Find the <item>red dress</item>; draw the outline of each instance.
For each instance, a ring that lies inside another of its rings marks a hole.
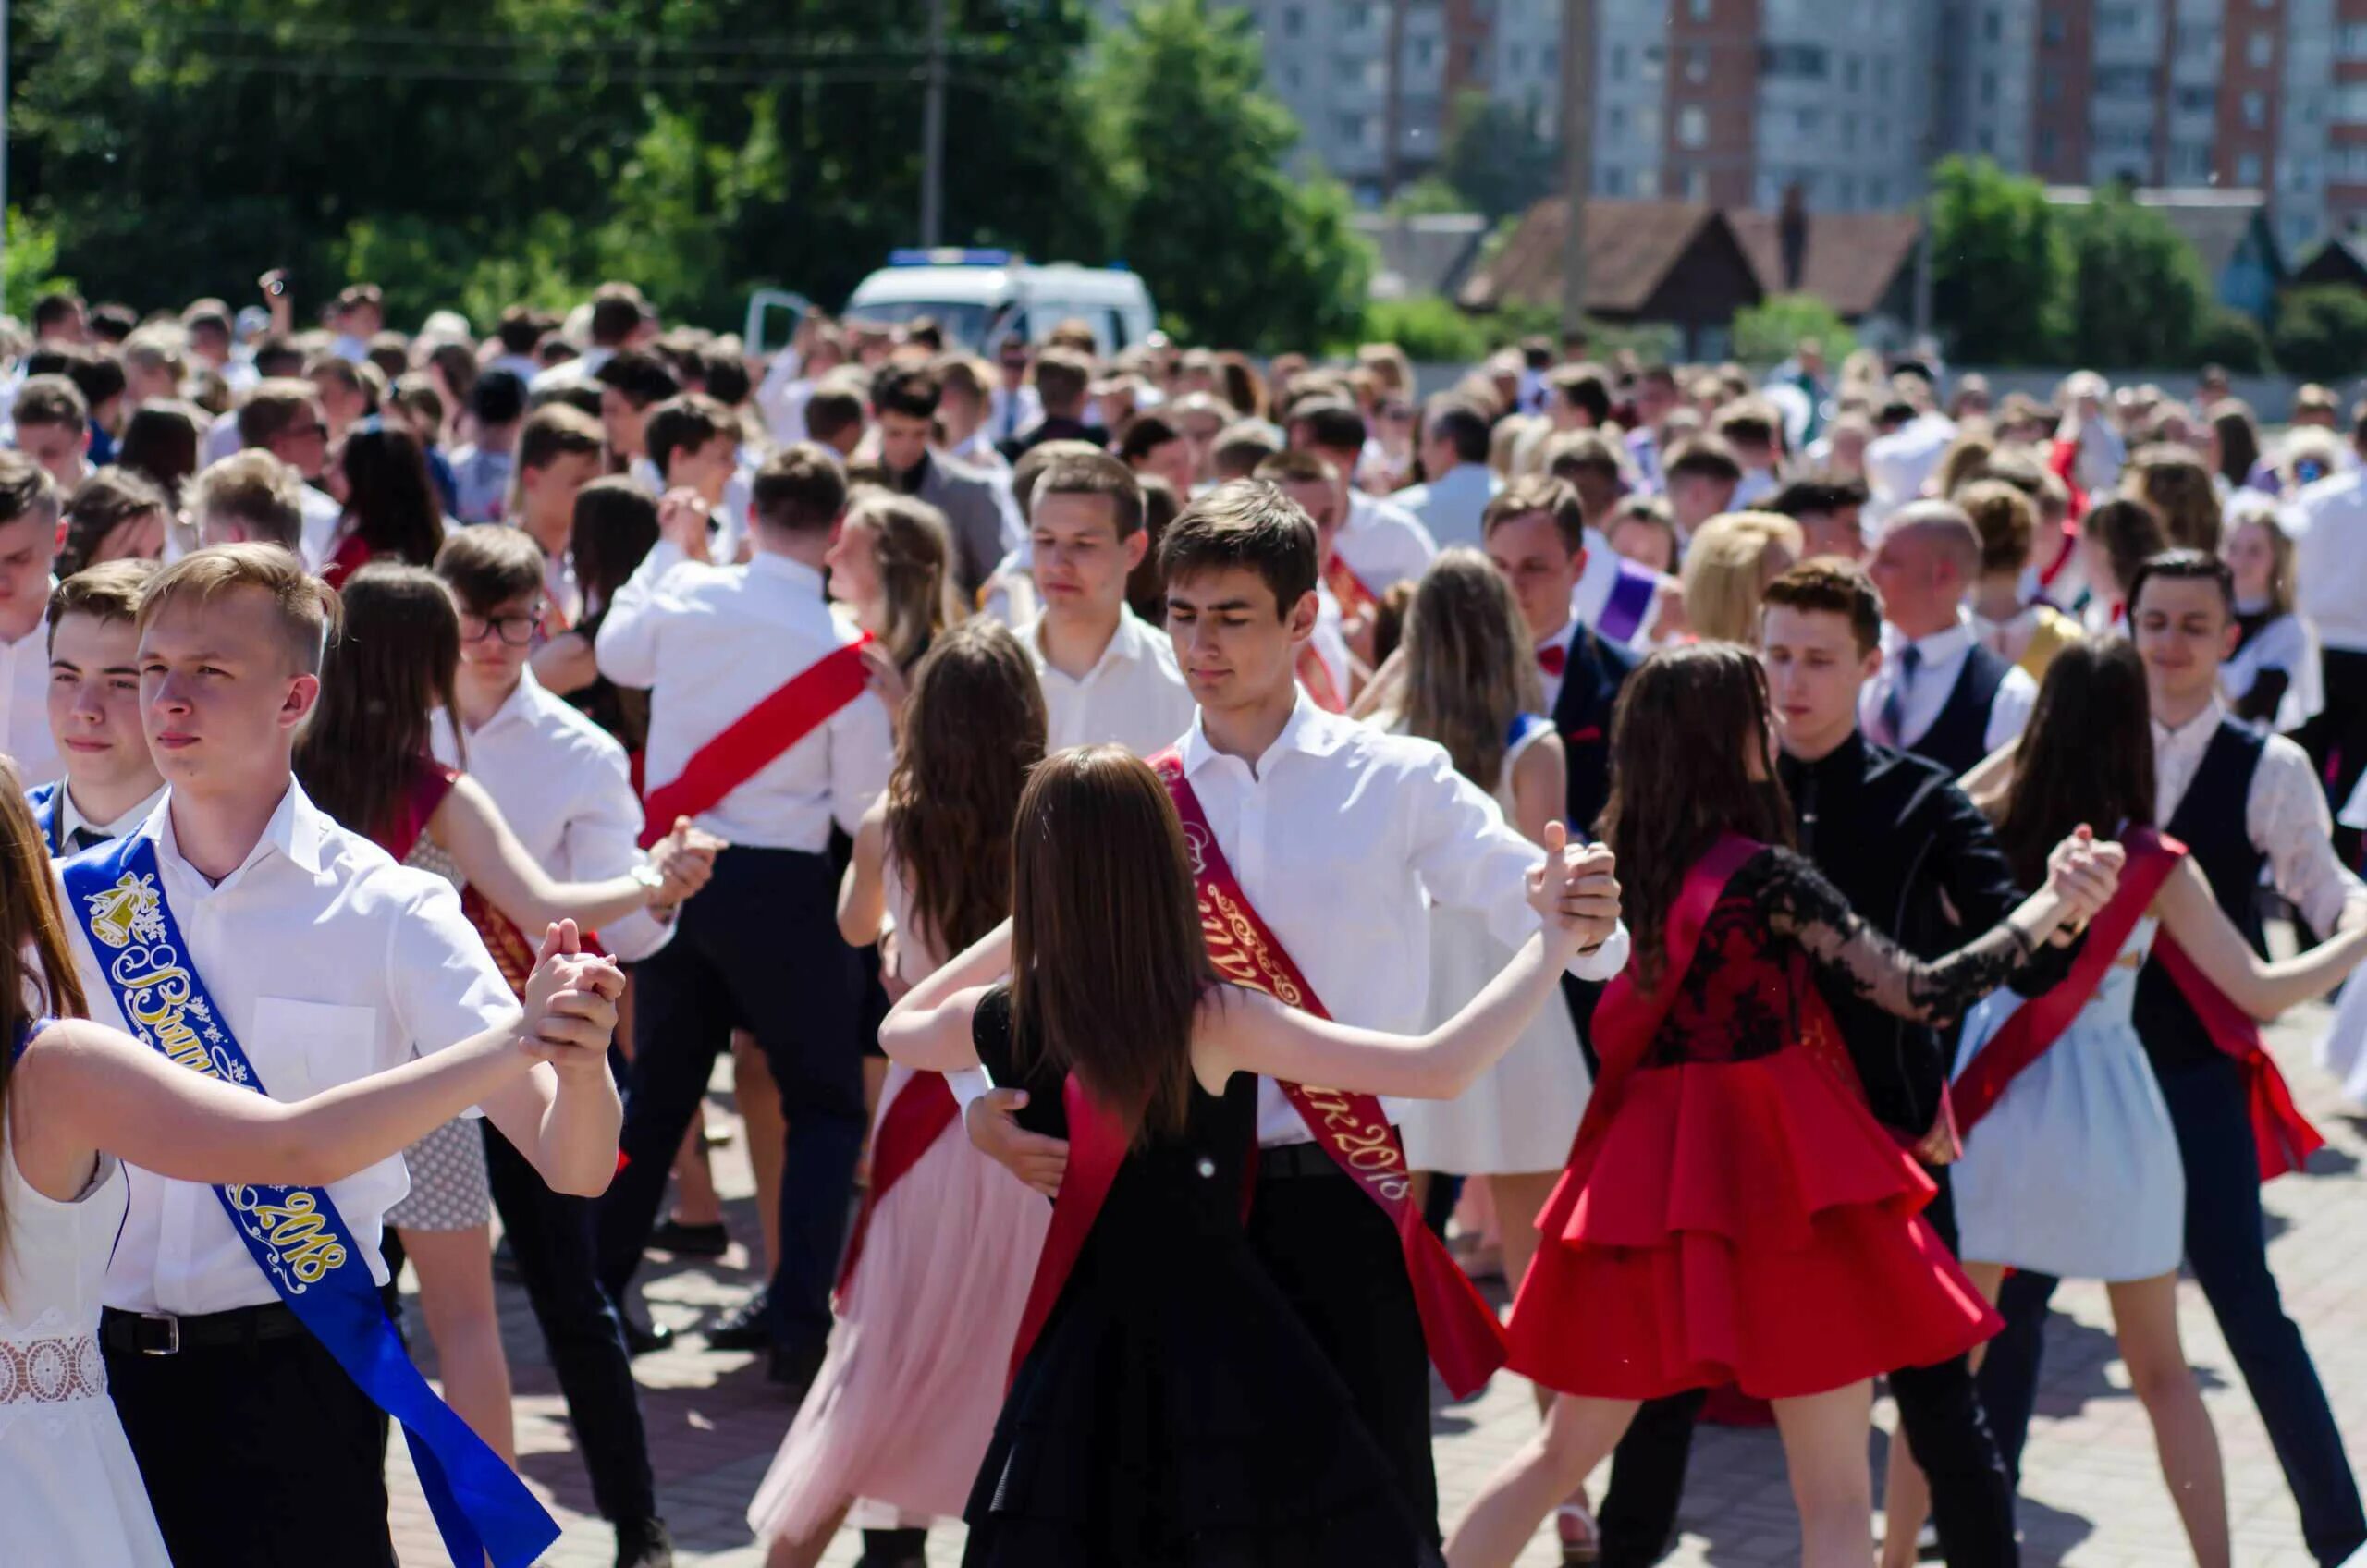
[[[1799,1398],[1895,1368],[1938,1364],[1985,1340],[2001,1325],[1919,1213],[1937,1191],[1917,1163],[1872,1118],[1809,972],[1808,952],[1769,927],[1770,892],[1806,868],[1797,858],[1734,838],[1697,864],[1672,914],[1662,986],[1647,995],[1624,974],[1605,992],[1593,1026],[1604,1070],[1563,1177],[1539,1218],[1540,1249],[1522,1285],[1506,1331],[1513,1370],[1571,1394],[1643,1400],[1731,1383],[1755,1398]]]
[[[327,561],[324,563],[320,572],[321,579],[332,589],[339,588],[350,575],[377,557],[378,552],[357,533],[349,533],[342,535]]]

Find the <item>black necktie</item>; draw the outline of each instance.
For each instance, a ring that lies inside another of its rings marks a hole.
[[[109,836],[85,826],[76,827],[69,836],[70,852],[79,853],[93,847],[109,841]]]

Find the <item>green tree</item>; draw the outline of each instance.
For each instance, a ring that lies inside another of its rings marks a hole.
[[[2198,366],[2215,362],[2234,374],[2264,374],[2273,369],[2267,335],[2258,322],[2245,312],[2225,305],[2214,305],[2206,312],[2191,345],[2191,360]]]
[[[5,280],[0,282],[0,310],[21,323],[28,322],[34,303],[43,293],[75,288],[74,280],[55,275],[58,246],[55,232],[26,216],[22,210],[11,204],[5,214]]]
[[[1517,105],[1498,100],[1481,89],[1460,92],[1453,104],[1440,169],[1441,176],[1474,209],[1491,221],[1521,212],[1555,189],[1561,171],[1561,147],[1540,132],[1539,104]]]
[[[2070,249],[2039,181],[2005,174],[1990,160],[1949,157],[1934,167],[1931,226],[1934,320],[1951,339],[1953,359],[1968,363],[2042,363],[2059,360],[2068,341],[2067,305],[2072,272]]]
[[[2288,374],[2310,380],[2335,382],[2356,375],[2367,360],[2367,295],[2347,285],[2319,285],[2290,289],[2281,300],[2272,342],[2278,366]]]
[[[1097,148],[1112,178],[1122,254],[1143,276],[1174,333],[1186,339],[1257,349],[1314,346],[1346,337],[1361,321],[1372,255],[1349,227],[1349,200],[1335,181],[1292,172],[1288,165],[1300,130],[1288,112],[1266,92],[1257,35],[1247,12],[1198,0],[1148,0],[1104,37],[1086,80],[1103,136]]]
[[[2193,342],[2213,302],[2197,252],[2156,211],[2139,204],[2123,186],[2098,187],[2087,207],[2068,212],[2066,225],[2072,259],[2070,306],[2072,355],[2080,363],[2106,367],[2183,366],[2190,361]]]
[[[1827,301],[1810,294],[1774,295],[1736,313],[1733,325],[1734,353],[1748,364],[1772,365],[1788,358],[1803,339],[1817,339],[1829,363],[1837,363],[1858,346],[1854,332]]]

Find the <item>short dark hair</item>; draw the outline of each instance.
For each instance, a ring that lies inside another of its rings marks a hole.
[[[644,304],[638,290],[628,285],[612,283],[601,286],[593,298],[589,320],[589,335],[594,345],[611,346],[620,344],[638,331],[644,317]]]
[[[865,418],[864,400],[858,393],[845,384],[833,382],[816,387],[807,400],[804,414],[808,434],[815,441],[833,442],[850,428],[860,428]]]
[[[115,354],[84,352],[69,357],[62,372],[81,394],[87,408],[94,410],[126,391],[127,380],[124,365]]]
[[[50,327],[69,321],[85,308],[80,296],[70,291],[58,290],[43,294],[36,299],[31,312],[31,326],[37,335]]]
[[[547,316],[524,304],[512,304],[504,310],[497,327],[496,335],[505,353],[521,356],[531,356],[543,337],[552,327]]]
[[[883,368],[872,381],[871,402],[877,413],[894,412],[910,418],[935,420],[943,391],[939,378],[926,367],[890,365]]]
[[[2181,548],[2161,552],[2146,558],[2137,570],[2129,584],[2127,598],[2128,612],[2133,624],[2146,583],[2156,579],[2177,581],[2209,581],[2215,583],[2231,618],[2235,612],[2235,589],[2232,570],[2222,556],[2200,550]]]
[[[1738,484],[1743,476],[1742,467],[1732,447],[1723,438],[1714,435],[1704,435],[1689,438],[1678,445],[1663,464],[1663,475],[1671,480],[1685,475],[1695,475]]]
[[[56,425],[87,426],[89,414],[88,402],[71,379],[62,374],[36,374],[24,381],[14,405],[14,420],[17,425]]]
[[[1606,423],[1611,416],[1613,401],[1608,377],[1602,366],[1593,364],[1564,365],[1546,376],[1547,383],[1564,401],[1587,413],[1596,425]]]
[[[650,410],[644,428],[644,441],[649,459],[662,479],[669,477],[674,458],[683,451],[694,451],[736,427],[729,409],[704,394],[685,393],[665,400]]]
[[[1866,482],[1854,476],[1827,472],[1805,476],[1788,483],[1763,505],[1765,509],[1797,519],[1805,515],[1834,513],[1867,504],[1870,494]]]
[[[1586,521],[1582,503],[1575,486],[1564,479],[1551,475],[1530,474],[1515,478],[1489,501],[1481,517],[1482,540],[1502,526],[1520,517],[1542,511],[1550,517],[1567,554],[1574,556],[1585,548]]]
[[[10,524],[29,516],[39,517],[45,525],[54,526],[58,515],[60,499],[55,481],[38,462],[14,449],[0,449],[0,526]]]
[[[752,489],[751,513],[757,525],[792,533],[811,533],[828,530],[844,511],[848,491],[847,480],[836,456],[823,446],[808,440],[776,450],[757,471]]]
[[[1450,444],[1459,463],[1469,464],[1486,463],[1490,454],[1491,423],[1486,411],[1471,401],[1449,394],[1433,401],[1425,419],[1425,428]]]
[[[541,593],[545,582],[545,563],[541,546],[521,528],[497,525],[484,525],[459,530],[449,534],[435,558],[434,570],[451,590],[460,609],[479,615],[523,594]]]
[[[1870,575],[1858,565],[1837,557],[1815,557],[1795,565],[1768,584],[1761,594],[1761,611],[1780,606],[1801,612],[1830,612],[1846,619],[1861,656],[1879,646],[1883,615],[1882,599]]]
[[[480,426],[501,426],[514,423],[522,417],[526,410],[527,389],[524,380],[511,370],[497,367],[483,372],[472,386],[469,397],[471,411]]]
[[[621,349],[611,356],[595,374],[593,378],[604,386],[613,388],[639,407],[644,409],[677,395],[681,385],[668,365],[656,355],[640,349]]]
[[[1369,435],[1365,417],[1354,403],[1338,398],[1322,398],[1302,403],[1289,410],[1289,424],[1303,430],[1308,445],[1326,450],[1361,452]]]
[[[603,434],[596,420],[570,403],[554,401],[538,409],[527,418],[519,434],[514,462],[519,470],[546,468],[566,454],[598,454],[603,448]]]
[[[147,478],[117,464],[93,470],[66,500],[63,510],[66,525],[55,569],[61,575],[70,575],[91,563],[92,556],[116,528],[147,512],[165,513],[169,509],[163,491]]]
[[[1055,495],[1083,495],[1106,496],[1110,502],[1118,537],[1124,541],[1143,527],[1144,507],[1142,487],[1134,472],[1122,460],[1100,452],[1059,455],[1046,464],[1033,484],[1029,504],[1029,516],[1045,496]]]
[[[1262,481],[1244,480],[1223,484],[1194,499],[1167,527],[1159,545],[1161,577],[1169,584],[1203,571],[1240,568],[1253,570],[1275,594],[1279,613],[1286,617],[1302,597],[1314,591],[1318,578],[1318,539],[1312,520],[1277,486]]]
[[[1157,448],[1181,438],[1181,433],[1175,425],[1157,412],[1140,414],[1127,423],[1118,439],[1116,458],[1130,468]]]

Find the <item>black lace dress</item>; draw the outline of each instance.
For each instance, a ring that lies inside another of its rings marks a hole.
[[[1242,1074],[1221,1098],[1195,1088],[1184,1133],[1137,1149],[1121,1168],[1060,1299],[1015,1380],[969,1502],[966,1568],[1430,1568],[1441,1561],[1397,1490],[1389,1464],[1358,1418],[1347,1390],[1245,1244],[1240,1217],[1257,1111],[1256,1080]],[[999,1083],[1024,1085],[1031,1101],[1019,1119],[1034,1132],[1066,1136],[1061,1080],[1042,1070],[1021,1073],[1013,1061],[1009,993],[998,987],[979,1006],[974,1033],[980,1060]]]
[[[1935,1365],[1993,1333],[1998,1322],[1919,1214],[1936,1192],[1918,1164],[1871,1116],[1809,971],[1813,964],[1891,1011],[1930,1021],[1952,1015],[2007,978],[2029,956],[2017,934],[2002,926],[1941,961],[1914,960],[1869,929],[1811,864],[1787,850],[1760,849],[1734,873],[1705,921],[1692,959],[1642,1058],[1581,1133],[1564,1177],[1538,1219],[1542,1244],[1507,1324],[1513,1370],[1574,1394],[1641,1400],[1731,1382],[1754,1398],[1804,1397],[1897,1367]]]

